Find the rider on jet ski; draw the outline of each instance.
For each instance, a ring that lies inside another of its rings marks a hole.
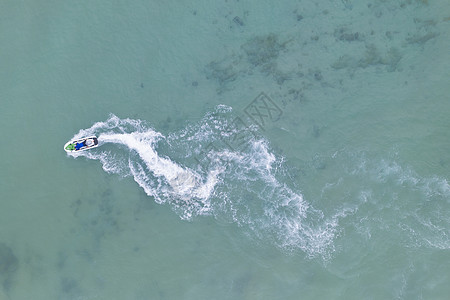
[[[84,147],[86,146],[90,147],[90,146],[94,145],[94,141],[91,139],[87,139],[87,140],[76,144],[75,149],[75,150],[79,150]]]
[[[80,142],[82,143],[77,143],[75,147],[75,150],[79,150],[83,147],[85,146],[84,142]]]

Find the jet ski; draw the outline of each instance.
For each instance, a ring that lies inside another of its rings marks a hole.
[[[92,137],[87,137],[67,142],[64,146],[64,150],[69,153],[77,152],[86,150],[98,147],[98,140],[96,136],[90,136]]]

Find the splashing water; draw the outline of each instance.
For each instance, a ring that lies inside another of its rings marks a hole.
[[[332,155],[329,159],[335,166],[333,172],[337,177],[335,183],[329,183],[333,178],[323,177],[324,185],[316,200],[330,204],[322,212],[303,199],[303,195],[289,185],[289,173],[282,158],[274,154],[270,149],[268,141],[258,135],[252,127],[238,127],[229,107],[221,105],[198,122],[165,136],[155,130],[145,121],[119,118],[113,114],[104,122],[95,123],[91,128],[81,130],[73,139],[94,135],[98,136],[101,147],[82,152],[68,154],[75,157],[82,156],[100,161],[105,171],[123,176],[131,176],[156,203],[169,205],[182,219],[189,220],[202,215],[210,215],[220,221],[237,224],[248,235],[273,244],[286,251],[302,250],[309,257],[319,256],[328,259],[335,250],[335,239],[344,230],[343,226],[354,226],[362,238],[369,238],[378,231],[383,232],[388,228],[395,230],[390,234],[399,239],[410,238],[414,247],[430,246],[434,248],[449,249],[448,234],[445,230],[449,221],[447,211],[450,193],[447,180],[440,178],[422,178],[411,169],[402,167],[393,160],[367,158],[364,154],[356,156],[347,151]],[[339,224],[345,218],[345,225]]]
[[[105,122],[95,123],[92,127],[82,130],[72,138],[75,139],[90,135],[97,135],[101,147],[91,150],[68,155],[76,157],[81,156],[100,161],[105,171],[123,176],[131,176],[144,190],[147,195],[154,198],[157,203],[168,203],[181,218],[189,220],[199,215],[211,215],[218,219],[237,224],[256,237],[266,240],[271,240],[276,246],[288,250],[302,249],[308,256],[327,255],[333,251],[333,241],[338,223],[338,217],[325,220],[322,212],[310,207],[299,192],[295,192],[283,182],[284,167],[282,158],[278,158],[271,152],[267,141],[255,135],[251,128],[240,129],[234,126],[230,108],[222,105],[206,115],[199,123],[191,125],[166,137],[141,120],[121,119],[112,114]],[[241,136],[240,150],[227,147],[226,139],[236,135]]]

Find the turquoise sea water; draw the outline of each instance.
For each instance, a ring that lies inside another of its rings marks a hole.
[[[0,2],[0,154],[0,300],[38,299],[448,299],[450,292],[450,3],[445,0],[354,1],[350,0],[297,1],[78,1],[5,1]],[[73,137],[97,134],[101,147],[76,155],[66,155],[62,146]]]

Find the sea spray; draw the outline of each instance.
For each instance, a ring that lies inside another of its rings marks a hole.
[[[306,201],[302,193],[292,185],[284,158],[272,152],[268,141],[249,128],[234,127],[234,117],[229,107],[221,105],[197,122],[164,136],[142,120],[122,119],[112,115],[104,122],[95,123],[91,128],[81,130],[73,139],[91,135],[99,136],[100,147],[87,151],[70,154],[75,157],[82,156],[100,161],[105,171],[123,176],[131,176],[145,192],[159,204],[168,204],[183,219],[188,220],[203,215],[210,215],[221,221],[236,224],[249,236],[269,242],[286,251],[302,250],[307,256],[329,258],[336,248],[345,249],[346,236],[336,239],[345,231],[354,231],[364,240],[371,240],[373,236],[388,235],[413,247],[428,247],[446,249],[450,247],[448,228],[450,221],[448,214],[450,191],[448,180],[439,177],[423,178],[410,168],[401,166],[394,158],[376,158],[373,154],[347,150],[339,151],[327,158],[329,167],[337,177],[324,176],[316,179],[324,184]],[[233,136],[240,136],[239,147],[230,147]]]
[[[106,122],[97,122],[90,128],[81,130],[74,138],[90,135],[98,136],[100,145],[97,149],[76,153],[75,157],[82,156],[100,161],[105,171],[123,176],[132,176],[145,193],[161,204],[169,204],[176,213],[183,219],[189,220],[200,215],[211,215],[220,220],[237,224],[249,235],[268,241],[285,250],[294,251],[301,248],[308,256],[327,256],[334,250],[333,243],[338,227],[338,217],[326,218],[322,212],[312,207],[303,198],[302,194],[286,184],[284,159],[275,155],[271,150],[268,141],[254,133],[251,128],[237,128],[233,126],[233,115],[229,107],[222,105],[206,115],[200,122],[188,125],[180,131],[171,133],[166,137],[152,128],[149,124],[141,120],[121,119],[112,114]],[[230,148],[230,137],[237,134],[241,137],[239,147]]]

